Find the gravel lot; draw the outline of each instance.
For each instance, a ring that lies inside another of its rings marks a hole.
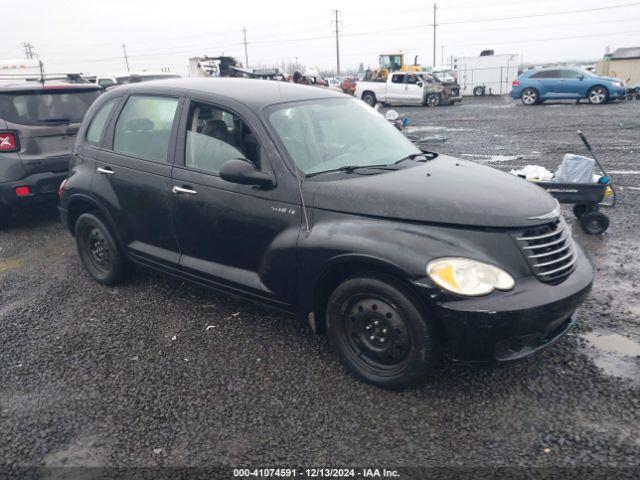
[[[640,475],[640,248],[640,101],[600,106],[559,103],[527,108],[506,98],[465,99],[462,105],[436,108],[397,108],[410,116],[414,127],[449,137],[433,150],[458,155],[503,169],[534,163],[554,169],[566,152],[584,152],[574,130],[582,128],[622,189],[618,208],[610,212],[611,228],[602,238],[588,238],[574,225],[575,236],[592,258],[598,272],[593,292],[581,311],[577,328],[556,346],[529,360],[496,370],[446,366],[420,387],[399,393],[383,391],[356,381],[340,367],[323,338],[297,328],[294,319],[255,305],[141,271],[119,288],[105,288],[89,280],[76,257],[74,241],[58,223],[54,209],[26,218],[0,233],[0,460],[6,474],[21,466],[220,466],[231,479],[231,467],[412,466],[484,468],[507,467],[626,467],[617,474]],[[576,224],[568,210],[565,217]]]

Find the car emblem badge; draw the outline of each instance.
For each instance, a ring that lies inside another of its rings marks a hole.
[[[556,199],[556,206],[552,211],[542,215],[527,218],[529,219],[527,220],[545,220],[552,219],[556,218],[560,216],[560,206],[559,201],[558,203]]]

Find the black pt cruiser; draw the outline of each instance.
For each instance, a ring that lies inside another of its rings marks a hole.
[[[536,185],[484,166],[418,149],[379,114],[359,100],[320,88],[249,79],[184,79],[137,84],[107,92],[91,106],[78,135],[69,177],[60,187],[62,220],[74,235],[82,262],[93,279],[109,286],[123,280],[134,263],[180,278],[256,300],[294,313],[317,332],[326,332],[341,361],[363,380],[385,388],[403,388],[422,378],[445,350],[456,362],[497,363],[524,358],[556,342],[574,324],[576,309],[590,292],[593,275],[592,265],[574,241],[554,199]]]

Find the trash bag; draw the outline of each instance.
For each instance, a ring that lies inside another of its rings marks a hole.
[[[591,158],[583,156],[571,154],[566,154],[563,159],[561,164],[555,174],[555,181],[562,183],[592,183],[595,163],[595,160]]]

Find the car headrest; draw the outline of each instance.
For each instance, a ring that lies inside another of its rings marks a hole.
[[[146,118],[133,118],[126,123],[126,129],[130,131],[151,131],[154,127],[154,123],[150,119]]]

